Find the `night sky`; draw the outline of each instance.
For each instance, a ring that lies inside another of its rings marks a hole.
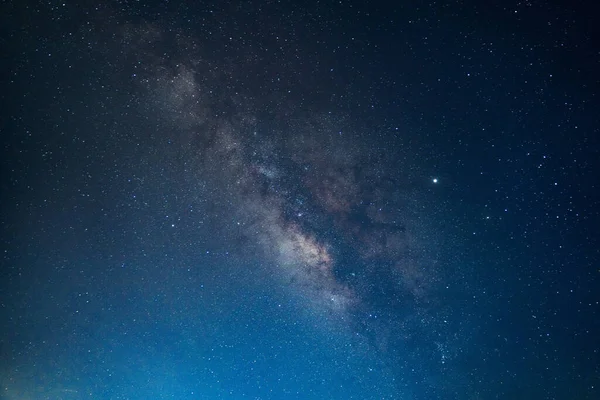
[[[541,1],[362,2],[281,0],[264,2],[128,1],[115,2],[5,1],[0,7],[1,138],[0,397],[8,400],[71,399],[341,399],[466,399],[599,399],[600,389],[600,30],[593,2]]]

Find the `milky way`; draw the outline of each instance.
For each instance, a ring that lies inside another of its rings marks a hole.
[[[390,296],[406,292],[417,298],[425,297],[429,288],[435,281],[435,262],[426,246],[427,222],[413,210],[418,206],[419,193],[411,186],[411,166],[407,164],[406,179],[398,181],[388,177],[398,175],[398,171],[391,171],[377,148],[370,154],[359,154],[365,139],[352,130],[354,121],[349,117],[337,118],[312,110],[298,112],[275,109],[271,117],[263,121],[260,117],[261,106],[227,86],[215,84],[233,74],[242,74],[246,66],[231,66],[225,71],[215,67],[207,73],[202,64],[211,65],[210,55],[203,55],[201,49],[191,56],[167,60],[149,50],[171,40],[157,27],[150,25],[139,28],[128,26],[125,31],[124,50],[133,59],[140,60],[135,78],[140,80],[140,90],[146,91],[148,100],[139,105],[151,112],[155,111],[168,121],[189,168],[192,179],[208,179],[228,196],[228,200],[244,222],[245,235],[257,242],[271,259],[282,278],[307,291],[306,296],[334,309],[345,309],[358,300],[354,286],[366,287],[373,268],[385,269],[384,273],[392,280]],[[358,250],[363,270],[349,273],[341,261],[330,253],[337,243],[328,242],[327,236]],[[319,239],[314,233],[325,229],[332,233]]]
[[[2,18],[7,34],[3,123],[2,192],[3,261],[0,351],[0,384],[5,398],[192,399],[404,399],[563,398],[566,394],[590,399],[597,390],[596,289],[597,202],[594,191],[598,123],[590,90],[595,57],[584,29],[577,33],[575,14],[535,4],[494,5],[330,2],[189,3],[151,2],[82,7],[71,3],[8,4]]]

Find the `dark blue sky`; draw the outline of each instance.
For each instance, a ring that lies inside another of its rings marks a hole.
[[[178,3],[166,2],[90,4],[10,2],[1,5],[2,89],[1,221],[3,250],[0,284],[0,397],[10,399],[518,399],[596,399],[600,388],[599,217],[600,129],[599,102],[600,38],[592,5],[557,2],[419,2],[370,4],[347,2]]]

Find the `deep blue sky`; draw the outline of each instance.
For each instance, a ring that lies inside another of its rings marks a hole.
[[[599,397],[600,159],[600,65],[599,34],[592,6],[562,2],[468,2],[446,3],[282,2],[240,3],[118,2],[103,4],[8,2],[0,6],[2,47],[1,180],[2,261],[0,283],[0,397],[8,399],[519,399],[594,399]]]

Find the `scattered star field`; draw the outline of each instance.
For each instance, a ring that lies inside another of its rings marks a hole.
[[[2,256],[0,287],[0,398],[21,399],[307,399],[596,399],[600,397],[600,126],[599,106],[600,37],[592,5],[559,2],[348,2],[344,1],[186,2],[5,2],[0,8],[2,32],[1,192]]]

